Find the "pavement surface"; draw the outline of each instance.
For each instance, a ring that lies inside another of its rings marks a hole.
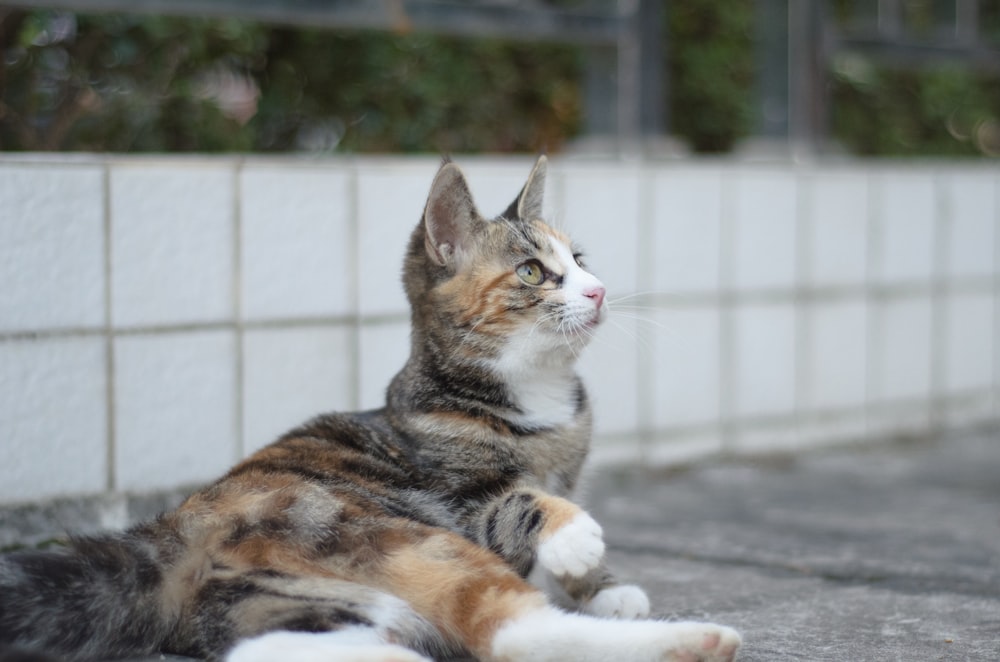
[[[826,661],[1000,661],[1000,432],[995,430],[946,434],[937,439],[751,460],[715,460],[665,472],[635,470],[598,473],[590,483],[588,508],[604,526],[610,565],[622,579],[641,584],[650,595],[655,617],[707,620],[733,626],[744,635],[743,662]],[[142,662],[185,659],[159,656]]]
[[[648,590],[655,615],[672,619],[705,619],[735,627],[745,636],[740,660],[747,662],[816,661],[1000,661],[1000,434],[995,430],[948,436],[933,440],[754,461],[714,462],[667,474],[600,475],[588,500],[591,511],[604,526],[612,568]]]

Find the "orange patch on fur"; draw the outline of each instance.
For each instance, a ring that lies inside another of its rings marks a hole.
[[[385,588],[405,600],[447,636],[458,640],[478,655],[488,655],[493,634],[506,622],[527,611],[539,608],[546,603],[544,596],[522,579],[498,557],[453,533],[435,533],[417,543],[400,548],[389,554],[382,568],[383,572],[375,581],[386,584]]]
[[[486,272],[479,272],[463,277],[455,278],[441,286],[439,291],[444,307],[455,315],[455,319],[463,326],[475,326],[478,330],[503,335],[510,332],[513,322],[506,310],[506,306],[509,301],[509,289],[514,277],[511,271],[491,270]]]
[[[537,502],[545,517],[543,526],[539,534],[540,540],[546,540],[567,524],[575,517],[584,511],[579,506],[564,498],[549,495],[537,496]]]

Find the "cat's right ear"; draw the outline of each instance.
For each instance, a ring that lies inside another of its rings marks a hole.
[[[458,166],[446,161],[435,176],[424,212],[425,236],[425,248],[430,259],[440,266],[454,265],[460,258],[472,225],[478,214],[464,176]]]
[[[525,184],[517,198],[511,204],[502,216],[510,220],[520,219],[518,220],[528,221],[542,218],[545,183],[547,167],[547,158],[540,154]]]

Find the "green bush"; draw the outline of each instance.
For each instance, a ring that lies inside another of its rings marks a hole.
[[[511,152],[556,151],[581,131],[583,60],[580,48],[564,45],[353,31],[294,30],[244,21],[0,9],[0,150],[172,151]],[[834,62],[830,86],[832,138],[855,153],[866,155],[1000,155],[1000,76],[959,67],[903,71],[879,66],[861,57],[842,57]],[[687,141],[695,152],[727,152],[751,131],[754,119],[754,3],[725,0],[687,0],[667,4],[664,17],[668,48],[669,132]],[[1000,38],[1000,3],[983,2],[983,33],[989,38]],[[839,0],[833,3],[836,18],[855,5]]]
[[[580,58],[577,49],[565,46],[380,33],[293,30],[240,21],[0,10],[0,100],[0,149],[123,151],[253,151],[330,150],[376,152],[524,151],[555,150],[576,132],[580,123]]]
[[[740,139],[749,133],[753,116],[753,3],[718,0],[687,0],[667,3],[667,33],[671,129],[674,134],[686,140],[695,152],[727,152]]]
[[[936,67],[919,71],[881,67],[863,58],[846,58],[835,66],[832,89],[832,132],[835,139],[855,154],[875,156],[910,156],[929,155],[952,156],[1000,155],[1000,77],[959,67]]]

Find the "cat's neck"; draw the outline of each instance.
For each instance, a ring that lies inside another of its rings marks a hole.
[[[546,428],[559,427],[571,424],[578,413],[584,396],[582,384],[576,374],[573,365],[575,357],[569,348],[564,346],[547,347],[529,337],[510,339],[498,357],[487,361],[490,368],[505,385],[515,406],[514,422],[522,427],[535,428]]]
[[[447,345],[421,334],[413,334],[414,346],[407,364],[389,388],[389,405],[399,413],[410,411],[414,413],[438,409],[445,402],[453,402],[446,409],[473,407],[481,412],[489,412],[513,426],[524,429],[549,429],[573,424],[584,407],[586,395],[573,366],[575,355],[566,345],[547,347],[536,339],[508,339],[502,349],[479,355],[444,350]]]

